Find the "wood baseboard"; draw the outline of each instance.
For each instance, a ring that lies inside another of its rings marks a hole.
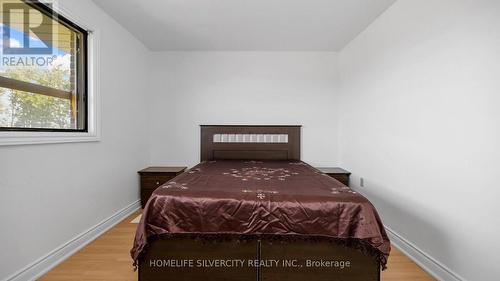
[[[88,244],[121,221],[140,208],[140,199],[128,205],[109,217],[55,249],[49,253],[15,273],[5,279],[4,281],[12,281],[35,280],[50,270]]]

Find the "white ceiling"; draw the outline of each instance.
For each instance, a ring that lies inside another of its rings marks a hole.
[[[339,51],[371,23],[396,0],[92,0],[126,28],[153,51],[172,50],[269,51]]]

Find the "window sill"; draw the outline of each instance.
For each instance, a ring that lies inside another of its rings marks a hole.
[[[0,132],[0,146],[26,145],[37,144],[47,144],[64,143],[87,142],[93,142],[100,141],[100,136],[95,133],[64,132]]]

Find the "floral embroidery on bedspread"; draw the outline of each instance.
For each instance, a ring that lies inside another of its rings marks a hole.
[[[184,190],[188,189],[187,184],[188,183],[182,183],[172,182],[168,182],[168,183],[162,186],[161,188],[166,189],[179,189]]]
[[[266,194],[277,194],[280,192],[273,190],[254,190],[256,191],[252,190],[245,189],[241,191],[244,193],[256,193],[256,197],[261,200],[265,199],[266,198]]]
[[[239,169],[232,168],[229,172],[224,172],[223,175],[225,175],[241,179],[243,181],[255,180],[258,181],[262,180],[266,181],[270,180],[275,179],[282,181],[287,180],[285,179],[294,175],[298,175],[299,173],[290,171],[284,168],[274,168],[260,167],[254,166],[252,167],[247,167]]]
[[[332,194],[347,193],[355,194],[357,193],[348,187],[346,186],[337,186],[335,187],[331,187],[331,192]]]

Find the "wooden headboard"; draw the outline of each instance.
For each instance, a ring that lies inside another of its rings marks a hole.
[[[237,126],[233,125],[201,125],[201,161],[229,159],[260,160],[300,160],[300,148],[301,126],[297,125],[289,126],[276,126],[268,125],[264,126],[254,125]]]

